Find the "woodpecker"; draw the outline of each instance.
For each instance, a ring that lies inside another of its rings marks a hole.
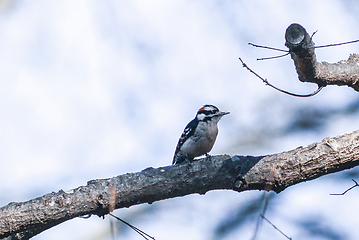
[[[188,123],[183,132],[178,142],[175,152],[172,164],[179,164],[183,162],[191,162],[194,158],[208,153],[212,148],[215,142],[218,133],[218,129],[217,124],[221,118],[225,115],[229,114],[229,112],[221,112],[218,108],[213,105],[205,105],[199,109],[195,117],[192,121]]]

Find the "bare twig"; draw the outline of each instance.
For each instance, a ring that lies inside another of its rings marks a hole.
[[[257,58],[257,61],[264,60],[269,60],[278,58],[286,56],[290,54],[288,51],[287,53],[284,53],[286,54],[276,56],[263,58]]]
[[[338,194],[329,194],[332,195],[343,195],[347,193],[349,191],[358,186],[359,186],[358,182],[356,180],[352,179],[353,182],[354,180],[355,185],[351,187],[342,193]]]
[[[314,35],[319,31],[317,30],[313,32],[310,38],[313,39]]]
[[[286,52],[290,52],[287,50],[285,50],[271,47],[258,45],[252,43],[248,43],[248,45],[250,45],[256,47],[268,49],[277,51]]]
[[[318,46],[314,46],[314,48],[322,48],[327,47],[338,46],[348,44],[355,43],[359,42],[359,38],[358,40],[354,40],[340,43],[332,44],[322,45]],[[290,51],[277,48],[266,46],[259,45],[251,43],[249,43],[247,44],[255,47],[268,49],[278,51],[289,53],[289,52]],[[317,32],[318,31],[313,32],[313,33],[310,38],[312,39],[313,37]],[[286,54],[282,56],[286,56],[288,54]]]
[[[247,43],[250,45],[255,47],[268,49],[277,51],[286,52],[285,54],[271,57],[257,58],[258,61],[264,60],[268,60],[275,59],[286,56],[290,54],[290,51],[276,48],[265,46],[255,44],[251,43]],[[355,40],[351,41],[340,43],[317,46],[314,46],[314,48],[323,48],[328,47],[337,46],[354,43],[359,42],[359,40]],[[310,38],[312,39],[313,37],[317,32],[318,31],[314,31]]]
[[[327,47],[338,46],[347,44],[359,42],[359,40],[352,40],[354,41],[342,42],[344,43],[330,44],[326,45],[316,46],[313,48],[322,48]]]
[[[317,90],[312,93],[304,95],[292,93],[281,89],[269,83],[267,79],[265,79],[259,75],[246,65],[240,57],[239,59],[244,67],[260,79],[267,85],[281,92],[292,96],[299,97],[310,97],[315,95],[319,92],[321,91],[324,86],[318,86]]]
[[[264,48],[277,51],[282,52],[289,52],[288,50],[284,50],[279,48],[275,48],[271,47],[258,45],[253,43],[248,43],[248,45],[250,45],[254,47]]]
[[[127,222],[116,216],[111,213],[109,213],[109,215],[122,222],[127,225],[139,234],[145,239],[147,239],[145,240],[151,239],[155,240],[155,238],[149,235],[143,231],[134,226]]]
[[[257,61],[264,60],[274,59],[282,57],[289,55],[289,51],[287,50],[280,49],[266,46],[257,45],[252,43],[247,43],[250,45],[256,47],[268,49],[277,51],[286,52],[285,54],[272,57],[260,58],[256,59],[259,60]]]
[[[272,223],[262,214],[259,215],[265,220],[274,228],[284,236],[288,239],[291,240],[293,239],[289,237],[285,234]]]
[[[264,192],[266,193],[263,193],[264,202],[263,211],[262,209],[262,214],[259,215],[256,226],[254,234],[252,238],[251,239],[251,240],[255,240],[259,231],[259,229],[261,225],[262,221],[260,221],[264,218],[261,218],[261,215],[264,215],[267,209],[269,200],[270,193],[268,192]]]

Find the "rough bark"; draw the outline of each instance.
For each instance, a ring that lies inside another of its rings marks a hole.
[[[285,44],[288,48],[295,65],[299,80],[303,82],[310,82],[318,84],[319,86],[334,85],[346,85],[358,91],[359,91],[359,54],[351,54],[347,60],[343,60],[336,63],[319,62],[316,60],[315,49],[315,45],[312,39],[307,32],[305,28],[298,24],[291,24],[287,29],[285,35],[286,42]]]
[[[89,181],[86,186],[82,186],[67,192],[60,190],[26,202],[8,204],[0,209],[0,239],[11,235],[11,239],[26,239],[58,224],[76,217],[95,214],[94,215],[102,216],[109,213],[109,209],[129,207],[134,205],[152,202],[195,193],[204,194],[210,190],[223,189],[228,189],[240,192],[248,190],[271,190],[278,193],[295,184],[317,178],[323,175],[351,168],[359,164],[359,130],[353,133],[331,138],[327,138],[320,142],[304,147],[299,147],[291,151],[265,156],[234,156],[224,155],[201,159],[190,164],[184,164],[155,168],[148,168],[136,173],[129,173],[112,178]],[[111,193],[115,193],[114,205],[111,201]]]

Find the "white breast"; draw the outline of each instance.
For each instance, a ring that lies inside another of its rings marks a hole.
[[[197,157],[205,154],[209,152],[212,148],[215,142],[218,132],[217,124],[213,122],[209,121],[210,122],[204,122],[200,121],[198,125],[195,133],[190,139],[185,142],[181,148],[181,150],[183,154],[193,158],[193,157]]]

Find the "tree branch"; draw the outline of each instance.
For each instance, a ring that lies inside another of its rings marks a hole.
[[[234,156],[224,155],[205,158],[190,164],[185,164],[156,168],[147,168],[140,172],[123,174],[113,178],[88,181],[87,186],[82,186],[67,192],[60,190],[26,202],[8,204],[0,209],[0,238],[11,236],[15,239],[21,239],[21,235],[28,234],[26,240],[30,237],[29,233],[36,234],[58,224],[76,217],[92,214],[102,216],[109,213],[111,189],[115,191],[115,209],[122,208],[144,203],[150,203],[161,200],[195,193],[204,194],[210,190],[223,189],[228,189],[240,192],[248,190],[272,190],[278,193],[295,184],[317,178],[323,175],[351,168],[359,164],[359,130],[355,132],[332,138],[327,138],[320,142],[304,147],[299,147],[291,151],[265,156]]]
[[[317,62],[315,52],[315,45],[305,28],[298,24],[291,24],[287,29],[285,35],[286,42],[285,44],[288,48],[295,65],[299,80],[303,82],[310,82],[318,84],[319,86],[334,85],[346,85],[358,91],[359,91],[359,54],[351,54],[347,60],[343,60],[332,64],[325,62]]]

